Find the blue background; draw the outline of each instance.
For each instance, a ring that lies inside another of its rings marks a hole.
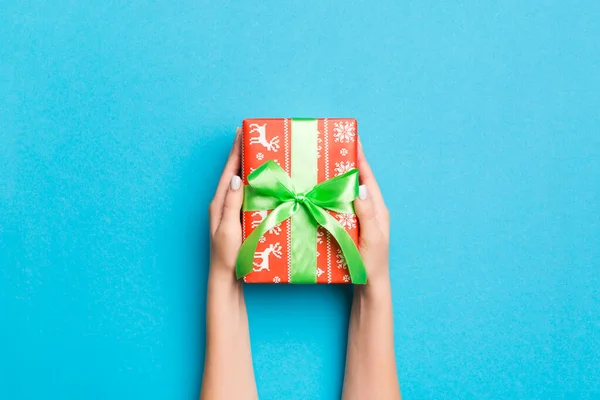
[[[600,9],[597,2],[521,1],[402,2],[244,1],[121,2],[112,0],[88,4],[72,1],[0,2],[0,399],[195,399],[202,374],[207,256],[207,207],[236,129],[243,118],[266,116],[348,116],[358,118],[363,142],[392,214],[392,273],[399,373],[405,399],[547,398],[600,399]],[[341,287],[249,287],[247,293],[256,374],[261,399],[332,399],[340,397],[350,293]]]

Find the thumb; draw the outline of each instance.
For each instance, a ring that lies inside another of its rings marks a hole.
[[[359,194],[358,198],[354,202],[354,208],[360,224],[361,232],[365,232],[369,230],[369,227],[375,224],[375,207],[372,199],[368,193],[368,187],[364,184],[359,186]]]
[[[243,191],[241,178],[235,174],[231,179],[229,187],[225,197],[224,202],[222,218],[222,222],[227,223],[240,223],[240,213],[243,200]]]

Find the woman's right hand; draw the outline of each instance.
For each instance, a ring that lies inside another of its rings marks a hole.
[[[390,218],[379,187],[359,142],[357,162],[361,184],[358,199],[353,203],[360,223],[359,249],[365,263],[368,281],[366,285],[355,285],[349,328],[345,375],[343,393],[343,400],[368,399],[401,399],[395,358],[392,299],[389,268]]]
[[[359,141],[358,148],[357,165],[361,184],[359,192],[359,198],[354,201],[355,211],[360,224],[359,250],[364,261],[367,271],[368,287],[384,285],[389,285],[389,257],[390,221],[389,212],[384,202],[382,194],[372,171],[366,159],[361,143]]]

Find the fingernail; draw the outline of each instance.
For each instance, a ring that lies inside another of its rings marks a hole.
[[[241,186],[241,179],[239,176],[235,175],[234,175],[231,180],[230,183],[230,188],[235,191],[237,191]]]
[[[366,200],[368,195],[367,186],[365,185],[360,185],[359,188],[359,199],[362,200]]]
[[[236,132],[236,136],[237,136],[241,135],[242,131],[242,128],[241,127],[237,127]]]

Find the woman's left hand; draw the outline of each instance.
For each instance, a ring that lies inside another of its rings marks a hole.
[[[242,228],[240,220],[240,214],[243,198],[242,183],[239,174],[241,151],[240,129],[238,129],[236,138],[209,209],[211,245],[210,268],[207,291],[207,306],[206,355],[201,399],[207,400],[218,399],[258,399],[252,363],[246,306],[243,293],[243,284],[236,280],[234,271],[237,256],[242,240]]]
[[[238,252],[242,242],[242,231],[240,215],[243,198],[242,182],[239,174],[241,155],[241,129],[238,128],[235,140],[212,201],[209,207],[211,246],[211,271],[232,274],[235,269],[235,264]]]

